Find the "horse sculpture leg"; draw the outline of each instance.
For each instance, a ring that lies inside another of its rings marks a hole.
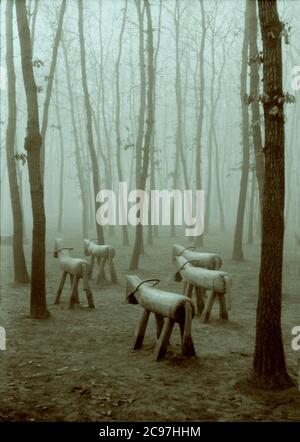
[[[182,341],[182,354],[185,356],[194,356],[196,355],[192,338],[191,332],[191,328],[193,312],[192,309],[191,304],[187,303],[185,303],[185,314],[184,321],[180,322],[180,326]]]
[[[117,277],[114,265],[113,259],[110,255],[109,258],[109,267],[111,279],[112,283],[117,283]]]
[[[160,315],[156,314],[155,313],[156,327],[156,331],[157,337],[158,339],[160,335],[164,325],[164,317]]]
[[[69,306],[70,308],[74,308],[74,304],[78,303],[78,288],[79,276],[75,275],[73,279],[72,289],[70,301]]]
[[[98,284],[102,281],[106,281],[106,277],[104,269],[106,261],[106,258],[99,258],[97,257],[98,262],[99,266],[99,270],[96,282]]]
[[[190,283],[189,282],[185,282],[185,289],[183,293],[183,294],[191,299],[194,286]]]
[[[86,295],[89,307],[91,308],[95,308],[95,305],[94,304],[92,292],[90,288],[88,288],[84,291],[86,291]]]
[[[225,296],[224,294],[218,294],[219,306],[220,310],[219,313],[220,319],[228,320],[228,312],[227,312]]]
[[[67,274],[67,272],[62,272],[62,274],[58,289],[57,288],[57,293],[55,301],[55,304],[59,304],[60,300],[60,297],[63,289]]]
[[[205,306],[204,299],[204,290],[198,287],[195,287],[196,300],[197,312],[198,315],[201,315],[203,311]]]
[[[135,334],[134,340],[134,344],[133,346],[134,350],[139,349],[142,345],[143,340],[144,338],[147,325],[150,313],[147,309],[144,309],[141,319]]]
[[[210,315],[212,308],[216,295],[216,294],[213,289],[208,297],[203,311],[200,319],[202,323],[206,323],[209,321]]]
[[[88,306],[91,308],[95,308],[95,305],[94,305],[92,292],[89,285],[89,268],[87,264],[82,264],[81,272],[83,283],[83,289],[85,290],[88,303]]]
[[[157,361],[161,359],[165,356],[169,342],[175,322],[173,319],[168,318],[165,323],[159,338],[155,347],[153,357],[155,361]]]
[[[90,266],[90,270],[89,279],[92,279],[93,270],[94,266],[95,256],[93,255],[91,255]]]

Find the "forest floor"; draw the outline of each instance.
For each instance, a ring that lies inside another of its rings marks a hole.
[[[92,283],[96,309],[82,308],[68,309],[70,290],[69,283],[65,286],[60,305],[53,305],[60,274],[58,261],[52,257],[52,238],[47,247],[47,300],[51,318],[43,321],[29,319],[29,287],[12,284],[11,246],[2,246],[1,310],[0,325],[5,327],[7,335],[7,350],[0,352],[0,421],[146,421],[176,421],[180,420],[217,421],[300,421],[300,394],[295,387],[282,392],[261,392],[249,387],[247,381],[251,369],[255,332],[255,317],[259,263],[259,245],[245,246],[246,261],[238,263],[231,261],[231,242],[220,234],[212,235],[205,238],[205,250],[220,253],[223,259],[223,270],[231,273],[233,278],[232,305],[229,321],[218,320],[218,305],[214,307],[210,323],[202,325],[197,317],[193,321],[192,333],[197,357],[187,358],[180,355],[180,337],[177,329],[165,360],[158,362],[151,360],[155,342],[154,318],[150,322],[142,349],[136,352],[131,349],[133,334],[142,312],[141,307],[125,304],[125,278],[132,248],[120,247],[120,238],[111,238],[107,241],[117,247],[116,265],[119,283],[113,286],[108,282],[99,287]],[[300,323],[299,262],[295,254],[286,254],[284,274],[283,316],[282,320],[287,366],[295,382],[297,375],[297,355],[291,348],[291,329]],[[160,278],[160,288],[180,293],[183,285],[174,281],[174,266],[171,262],[171,248],[174,241],[169,238],[157,238],[154,246],[147,246],[146,255],[142,257],[137,274],[143,278]],[[73,256],[83,256],[82,244],[69,233],[64,244],[74,246]],[[177,243],[188,244],[187,240],[176,238]],[[26,245],[26,253],[29,257],[30,248]],[[80,291],[83,306],[86,300]]]

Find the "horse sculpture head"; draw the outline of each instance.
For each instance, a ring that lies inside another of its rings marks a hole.
[[[89,239],[85,239],[83,240],[84,246],[84,252],[85,256],[89,256],[90,254],[88,247],[90,242],[90,240]]]
[[[58,258],[59,257],[59,253],[63,251],[67,251],[66,254],[70,255],[70,251],[74,249],[71,247],[63,247],[63,240],[60,238],[56,238],[54,243],[54,247],[53,254],[54,258]]]
[[[90,250],[89,249],[89,245],[92,243],[97,245],[98,241],[96,239],[88,240],[90,239],[85,239],[83,240],[84,244],[84,252],[85,256],[90,256],[91,254]]]
[[[62,247],[62,239],[60,238],[56,238],[54,242],[54,246],[53,255],[54,258],[58,258],[58,255],[59,251]]]

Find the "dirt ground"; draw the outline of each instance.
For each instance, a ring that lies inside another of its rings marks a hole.
[[[205,250],[219,252],[223,258],[223,269],[233,275],[233,307],[228,321],[219,321],[216,305],[209,325],[200,324],[197,316],[193,321],[192,331],[197,357],[185,358],[180,355],[180,338],[177,329],[166,358],[160,362],[153,362],[152,354],[155,343],[154,318],[150,321],[142,350],[133,352],[131,348],[133,334],[142,312],[141,307],[125,304],[125,278],[132,248],[119,247],[120,239],[113,236],[108,242],[117,247],[116,266],[119,282],[116,286],[106,283],[99,287],[92,282],[96,310],[85,308],[84,292],[80,290],[83,306],[72,311],[68,309],[70,286],[66,285],[60,306],[53,305],[60,274],[58,262],[52,256],[52,244],[54,236],[50,237],[47,249],[47,298],[51,319],[43,321],[29,319],[29,287],[12,284],[11,246],[2,246],[1,310],[0,325],[7,329],[7,351],[0,351],[0,421],[100,421],[127,420],[174,421],[178,420],[219,421],[235,420],[240,421],[291,421],[300,420],[300,394],[295,387],[283,392],[262,392],[249,388],[246,381],[251,368],[254,340],[259,260],[258,244],[244,248],[247,260],[241,263],[231,261],[231,244],[219,234],[211,235],[205,241]],[[288,254],[285,262],[283,312],[283,330],[288,371],[296,381],[297,371],[297,358],[291,347],[291,328],[300,324],[299,265],[295,254]],[[181,293],[182,285],[174,281],[174,266],[171,262],[171,247],[174,241],[167,237],[155,239],[155,245],[147,247],[147,255],[141,258],[141,271],[135,272],[143,278],[160,278],[160,288]],[[74,255],[83,256],[82,243],[69,233],[64,242],[74,247]],[[187,245],[187,240],[179,237],[176,242]],[[30,248],[25,247],[29,259]]]

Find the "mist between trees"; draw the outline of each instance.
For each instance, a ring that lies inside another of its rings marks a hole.
[[[242,161],[242,138],[240,92],[240,74],[243,32],[244,2],[231,0],[226,2],[203,2],[205,28],[203,31],[201,6],[200,2],[151,1],[153,33],[155,84],[154,104],[155,120],[147,171],[147,187],[161,189],[194,189],[196,181],[195,163],[199,148],[199,109],[204,105],[200,147],[201,155],[201,187],[206,191],[207,225],[208,230],[225,229],[231,233],[235,227]],[[135,166],[141,94],[143,76],[140,72],[139,36],[139,19],[134,1],[90,1],[83,4],[85,35],[86,67],[93,125],[93,140],[99,163],[99,188],[114,189],[122,179],[127,181],[130,189],[135,188]],[[63,227],[76,220],[81,224],[82,190],[85,196],[84,207],[89,224],[95,199],[92,190],[91,162],[87,142],[84,96],[81,80],[77,1],[67,2],[60,39],[48,113],[48,119],[45,142],[45,201],[48,228]],[[38,91],[40,122],[43,118],[54,45],[61,6],[60,2],[32,1],[26,5],[30,10],[29,21],[33,42],[33,68]],[[14,13],[14,66],[16,74],[17,114],[15,149],[18,178],[20,183],[24,212],[26,235],[30,236],[31,208],[25,152],[23,142],[26,125],[26,106],[17,35],[16,18]],[[299,205],[299,195],[291,190],[299,185],[299,152],[297,145],[299,105],[286,106],[286,139],[288,143],[286,169],[286,230],[293,232],[299,224],[299,211],[292,209]],[[2,98],[1,103],[1,191],[2,233],[10,233],[11,219],[5,152],[5,129],[7,120],[5,42],[5,3],[2,2],[1,45]],[[293,69],[299,59],[299,31],[296,21],[299,2],[279,2],[279,11],[292,28],[289,45],[283,45],[284,73],[284,90],[299,95],[292,88]],[[244,238],[251,241],[259,228],[259,210],[258,183],[254,180],[256,155],[250,145]],[[143,56],[147,58],[146,47],[146,14],[143,10]],[[204,37],[203,64],[200,55],[203,33]],[[250,96],[249,74],[247,91]],[[199,84],[203,76],[205,81],[204,85]]]

